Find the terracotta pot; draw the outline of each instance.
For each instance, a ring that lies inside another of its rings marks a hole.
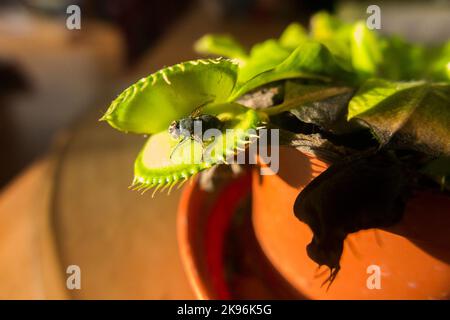
[[[251,188],[251,171],[236,179],[230,181],[214,193],[208,193],[200,189],[196,182],[185,187],[179,206],[177,224],[179,249],[182,262],[191,285],[198,299],[295,299],[302,298],[271,265],[260,248],[254,233],[251,218],[251,206],[246,210],[240,210],[243,204],[249,204]]]
[[[326,169],[327,165],[316,158],[304,154],[290,148],[280,148],[280,171],[275,175],[261,176],[258,170],[254,169],[253,182],[253,223],[256,236],[264,252],[277,271],[300,293],[312,299],[449,299],[450,292],[450,197],[437,193],[421,193],[416,195],[408,202],[403,220],[397,225],[389,230],[366,230],[349,235],[344,245],[344,250],[341,261],[341,270],[328,291],[321,285],[328,275],[318,273],[317,266],[306,254],[306,246],[311,241],[312,233],[307,225],[298,220],[293,214],[293,204],[300,190],[316,176]],[[381,272],[380,289],[368,289],[367,281],[374,271],[366,269],[372,265],[379,266]]]

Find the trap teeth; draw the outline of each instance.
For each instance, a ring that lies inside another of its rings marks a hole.
[[[157,191],[161,188],[163,184],[158,184],[154,190],[151,197],[154,198],[155,195]]]
[[[250,144],[251,142],[252,144],[252,141],[246,140],[239,140],[239,144],[244,146],[245,148],[245,146]]]
[[[181,188],[186,182],[188,179],[189,178],[184,178],[184,181],[183,179],[177,187],[177,190]]]
[[[170,195],[173,188],[177,183],[179,181],[175,180],[170,184],[170,186],[168,190],[167,195]]]
[[[166,182],[161,190],[161,194],[163,192],[168,188],[169,188],[172,183],[173,182]]]
[[[146,185],[139,184],[141,185],[136,186],[138,187],[134,189],[134,190],[139,192],[146,187],[144,186]]]
[[[144,189],[141,193],[141,195],[143,195],[149,190],[153,187],[149,186],[145,188]]]
[[[136,191],[141,188],[142,188],[142,184],[140,183],[136,183],[136,184],[129,186],[129,190],[130,189],[134,191]]]

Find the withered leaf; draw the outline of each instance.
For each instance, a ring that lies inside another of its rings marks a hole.
[[[289,111],[293,114],[300,120],[306,123],[312,123],[327,131],[339,134],[351,132],[356,130],[356,124],[347,122],[347,110],[348,104],[354,93],[353,89],[349,87],[317,85],[306,85],[291,81],[287,81],[285,87],[285,103],[289,103],[293,106]],[[313,96],[313,99],[304,99],[303,97]]]
[[[422,81],[410,82],[394,82],[378,79],[371,79],[365,82],[349,103],[348,119],[357,119],[370,128],[381,145],[389,143],[395,147],[420,151],[435,156],[450,155],[450,83],[431,83]]]

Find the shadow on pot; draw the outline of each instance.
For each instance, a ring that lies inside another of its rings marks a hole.
[[[309,227],[294,216],[293,205],[297,196],[303,187],[327,168],[327,164],[318,159],[289,148],[280,148],[280,171],[275,175],[260,176],[258,171],[254,170],[253,189],[253,208],[252,217],[256,236],[265,254],[281,275],[302,294],[312,299],[446,299],[450,297],[450,267],[448,263],[450,256],[449,244],[450,198],[441,194],[429,193],[418,193],[407,204],[403,219],[395,226],[386,230],[376,229],[363,230],[349,235],[346,240],[341,261],[341,270],[328,293],[321,285],[324,279],[317,276],[317,265],[306,255],[306,247],[313,237]],[[372,290],[367,286],[368,268],[372,265],[380,266],[383,290]]]

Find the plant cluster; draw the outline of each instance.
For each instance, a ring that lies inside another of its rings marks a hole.
[[[315,236],[307,248],[308,255],[320,265],[327,265],[331,270],[330,283],[337,274],[344,241],[347,234],[363,229],[390,226],[401,219],[406,201],[418,190],[426,188],[448,193],[450,187],[450,42],[432,47],[409,43],[396,36],[382,36],[368,29],[364,22],[345,23],[326,13],[319,13],[312,18],[309,32],[297,23],[290,24],[278,39],[269,39],[247,50],[229,35],[204,35],[194,46],[199,53],[220,57],[185,62],[165,68],[140,80],[121,93],[102,118],[119,131],[151,135],[136,160],[133,187],[139,190],[170,188],[203,170],[225,163],[227,159],[246,147],[252,139],[245,129],[276,128],[281,131],[281,143],[314,154],[330,163],[330,167],[301,191],[293,207],[295,215],[310,226]],[[180,140],[171,138],[168,129],[172,122],[190,117],[195,110],[219,119],[224,141],[233,141],[225,146],[218,142],[207,161],[202,161],[203,143],[194,139]],[[226,129],[242,129],[242,134],[228,138]],[[186,158],[186,154],[194,154],[196,162]]]

